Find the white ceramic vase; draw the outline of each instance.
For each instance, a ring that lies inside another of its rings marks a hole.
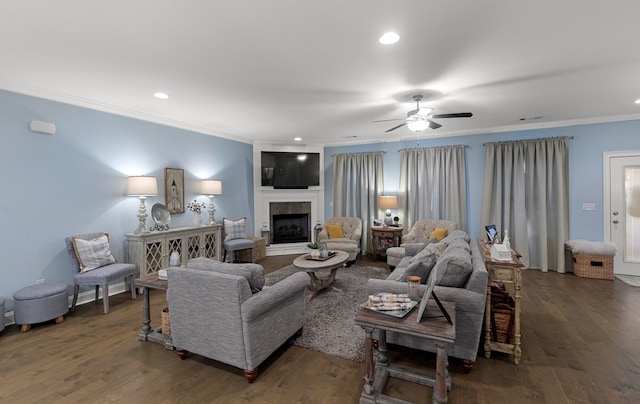
[[[202,217],[200,212],[193,212],[194,216],[193,217],[193,226],[196,227],[200,227],[202,223]]]

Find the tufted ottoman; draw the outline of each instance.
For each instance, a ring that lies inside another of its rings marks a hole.
[[[68,285],[64,283],[46,283],[29,286],[16,291],[13,296],[14,300],[14,311],[15,323],[22,325],[21,331],[25,332],[29,330],[31,325],[55,319],[57,324],[64,321],[64,316],[68,311],[69,304],[68,299]]]
[[[0,333],[5,327],[5,312],[4,299],[2,298],[0,298]]]

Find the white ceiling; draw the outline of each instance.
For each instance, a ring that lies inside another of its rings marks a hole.
[[[293,137],[302,136],[304,144],[339,145],[416,138],[405,126],[390,133],[383,132],[403,121],[376,123],[372,120],[400,118],[416,106],[410,98],[417,93],[424,94],[423,106],[434,108],[433,114],[472,112],[473,118],[439,119],[442,128],[421,132],[420,137],[481,133],[536,127],[640,118],[640,70],[639,0],[539,0],[535,1],[367,0],[239,0],[235,1],[175,0],[96,1],[76,0],[0,0],[0,88],[166,124],[240,141],[293,144]],[[402,37],[397,44],[384,46],[376,40],[385,31],[396,31]],[[172,98],[160,101],[151,94],[165,90]],[[521,122],[520,118],[543,117]]]

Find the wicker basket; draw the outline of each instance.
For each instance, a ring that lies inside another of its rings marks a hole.
[[[511,343],[513,339],[514,314],[515,310],[510,304],[504,303],[499,303],[491,306],[491,320],[492,340],[503,343]]]
[[[572,253],[572,269],[575,275],[581,277],[599,279],[613,280],[614,277],[613,272],[613,261],[614,257],[610,255],[600,255],[590,254]]]
[[[169,310],[168,307],[162,310],[161,317],[161,333],[166,336],[167,336],[171,335]]]

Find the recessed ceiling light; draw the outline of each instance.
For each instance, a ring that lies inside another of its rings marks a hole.
[[[637,99],[637,101],[636,99],[634,103],[636,104],[640,104],[640,99]]]
[[[155,94],[154,92],[154,97],[158,98],[159,99],[167,99],[171,97],[166,93],[162,92],[156,92]]]
[[[400,37],[397,33],[393,32],[387,32],[380,37],[379,40],[380,43],[385,45],[394,44],[399,41]]]
[[[302,138],[300,137],[296,137],[295,136],[294,141],[302,141]]]

